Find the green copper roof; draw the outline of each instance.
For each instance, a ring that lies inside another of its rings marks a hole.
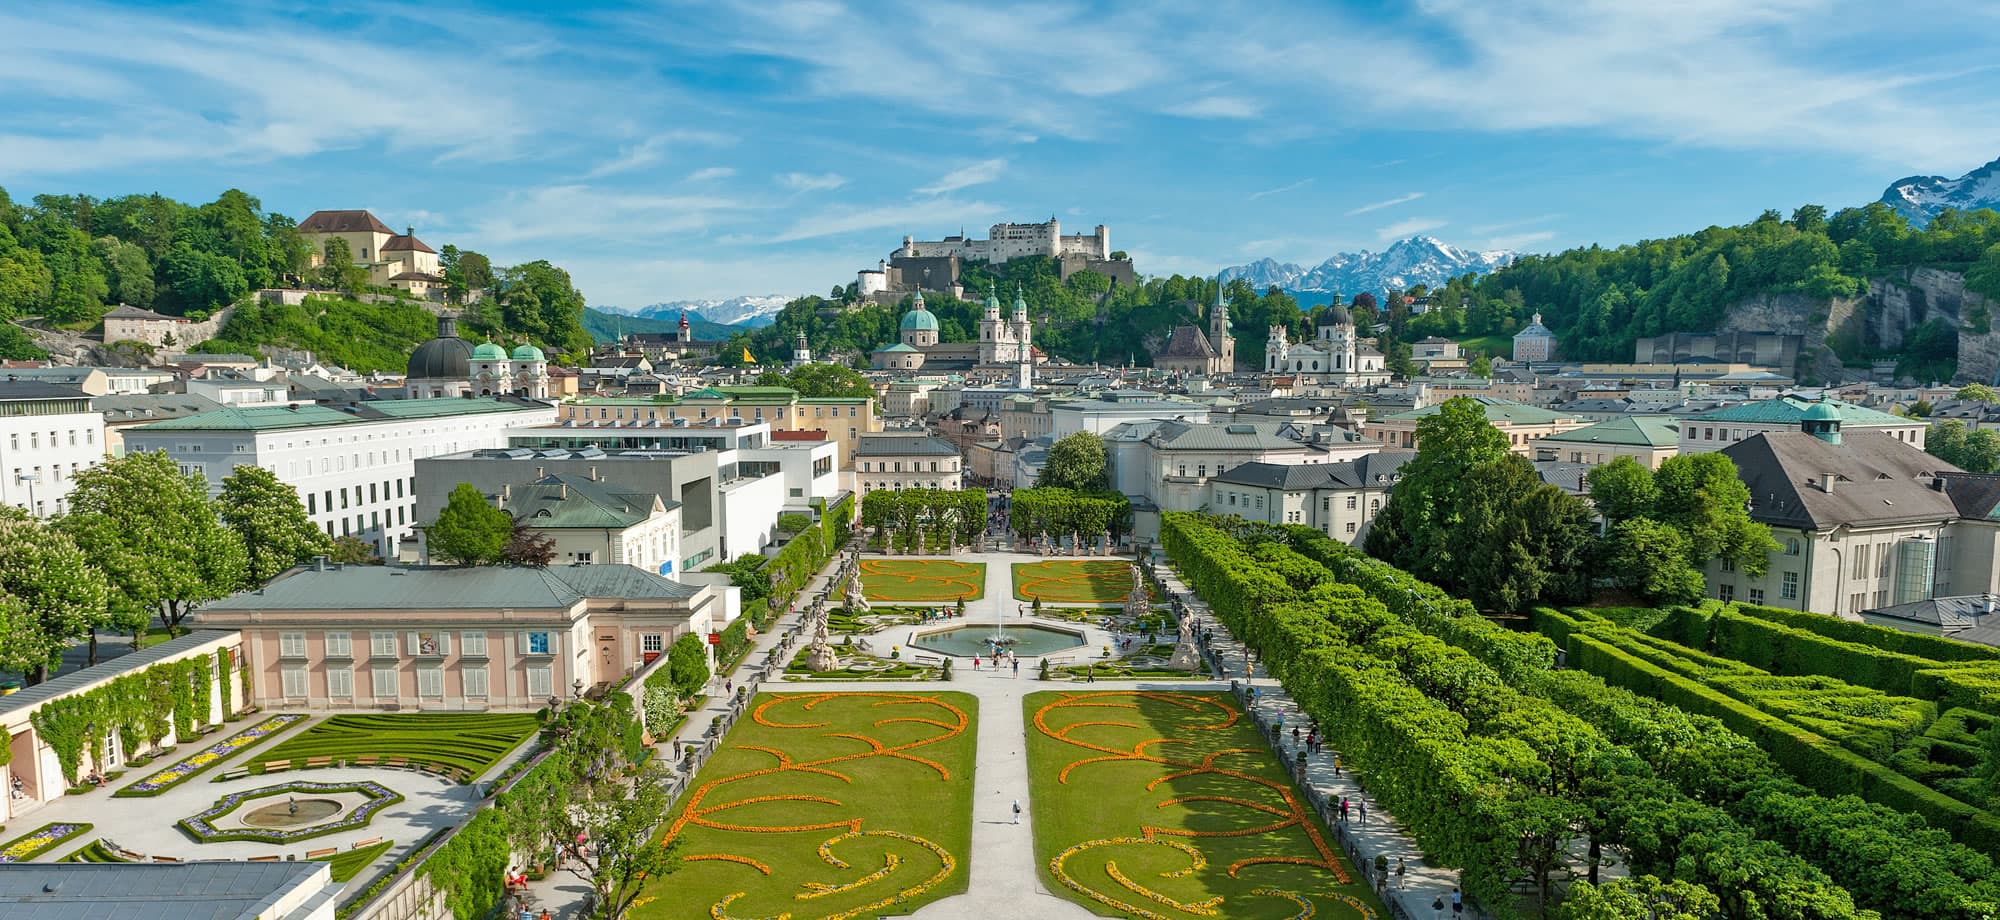
[[[1520,425],[1549,424],[1577,417],[1511,401],[1483,396],[1466,396],[1482,405],[1487,421],[1496,423],[1503,422]],[[1439,403],[1425,408],[1396,414],[1387,418],[1391,419],[1421,419],[1438,413],[1443,405]]]
[[[541,349],[531,344],[524,344],[514,349],[512,353],[512,359],[518,361],[546,361],[546,355]]]
[[[1746,403],[1715,410],[1693,417],[1697,420],[1706,421],[1796,425],[1806,418],[1809,410],[1822,405],[1833,410],[1844,426],[1881,427],[1917,424],[1911,420],[1835,399],[1813,400],[1792,394],[1780,398]]]
[[[471,357],[475,360],[507,360],[507,352],[497,344],[489,341],[475,347]]]
[[[425,399],[421,400],[387,400],[363,403],[351,410],[314,405],[226,408],[182,418],[170,419],[134,428],[134,432],[171,431],[255,431],[291,429],[502,412],[524,411],[541,407],[489,399]]]
[[[918,350],[913,347],[901,342],[896,343],[877,349],[877,353],[886,352],[902,353],[905,352],[914,352]]]
[[[900,328],[905,331],[919,330],[934,331],[940,329],[936,316],[920,306],[903,315],[900,324]]]
[[[1571,431],[1543,437],[1538,443],[1565,443],[1583,445],[1606,445],[1663,448],[1675,447],[1678,443],[1679,420],[1662,416],[1634,416],[1617,418]]]
[[[710,387],[710,389],[728,396],[751,398],[789,398],[798,395],[796,390],[781,386],[732,385]]]

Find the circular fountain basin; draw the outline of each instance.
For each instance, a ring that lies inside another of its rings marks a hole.
[[[1036,625],[1007,625],[1000,628],[1003,636],[1012,641],[1004,645],[1004,649],[1022,657],[1036,657],[1085,646],[1085,640],[1081,632]],[[919,634],[913,642],[915,647],[929,651],[961,657],[991,655],[995,626],[970,624]]]
[[[344,811],[345,805],[329,798],[298,799],[295,803],[282,802],[260,807],[243,815],[242,823],[251,827],[268,828],[279,828],[294,827],[318,823]]]

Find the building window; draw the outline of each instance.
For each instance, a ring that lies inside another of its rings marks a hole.
[[[552,669],[548,667],[531,667],[526,670],[528,696],[532,699],[537,700],[551,696],[553,684],[552,677]]]
[[[443,698],[443,672],[440,667],[418,668],[418,696],[424,698],[439,699]]]
[[[594,554],[592,551],[579,551],[574,554],[576,562],[581,563],[588,564],[593,562]]]
[[[1751,587],[1747,591],[1748,602],[1752,604],[1761,604],[1764,602],[1765,592],[1760,588]]]
[[[1857,592],[1850,595],[1849,606],[1850,612],[1858,613],[1866,607],[1867,592]]]
[[[462,644],[461,657],[485,657],[487,653],[487,635],[482,632],[467,631],[461,634]]]
[[[551,654],[550,641],[550,634],[546,632],[529,632],[524,634],[526,639],[526,654],[539,655],[546,655]]]
[[[290,699],[303,699],[307,697],[308,693],[307,670],[302,666],[289,666],[282,669],[281,674],[282,691],[285,698]]]
[[[1870,544],[1862,544],[1854,548],[1853,555],[1852,577],[1858,579],[1866,577],[1868,569]]]
[[[1797,572],[1784,572],[1781,576],[1781,600],[1798,600],[1799,577]]]
[[[1732,558],[1724,557],[1719,560],[1719,570],[1726,573],[1736,571],[1736,561]]]
[[[344,632],[328,632],[324,634],[325,653],[328,658],[351,658],[351,634]]]
[[[347,668],[337,668],[327,671],[328,696],[332,698],[347,699],[353,697],[352,671]]]
[[[1357,510],[1359,500],[1358,496],[1351,495],[1346,497],[1346,508],[1349,510]]]
[[[306,649],[305,634],[301,632],[282,632],[280,636],[280,658],[306,658]]]
[[[394,631],[372,631],[371,636],[371,657],[384,658],[398,658],[396,636]]]
[[[641,651],[649,653],[658,653],[664,651],[664,637],[662,633],[641,634]]]
[[[1724,602],[1733,602],[1735,598],[1735,593],[1734,586],[1729,584],[1723,584],[1718,586],[1718,598]]]
[[[398,695],[398,680],[396,668],[391,667],[377,667],[372,669],[372,696],[377,699],[395,699]]]
[[[488,669],[483,667],[465,668],[462,672],[463,684],[463,695],[468,698],[484,698],[489,695],[488,676]]]
[[[1801,552],[1801,542],[1796,538],[1788,538],[1786,542],[1785,551],[1785,555],[1792,556],[1798,556]]]

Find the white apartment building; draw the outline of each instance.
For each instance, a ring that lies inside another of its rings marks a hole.
[[[1166,398],[1157,393],[1141,390],[1109,390],[1088,398],[1049,400],[1046,407],[1051,420],[1047,433],[1056,439],[1081,431],[1104,435],[1125,422],[1178,421],[1190,423],[1210,422],[1209,406],[1191,401]]]
[[[204,474],[214,492],[237,465],[260,465],[297,489],[311,519],[331,536],[357,536],[389,556],[415,523],[414,461],[423,457],[506,445],[509,429],[553,423],[555,407],[527,399],[478,399],[402,400],[350,404],[233,408],[133,428],[123,433],[127,451],[165,450],[187,471]]]
[[[877,490],[931,489],[957,490],[963,486],[963,460],[957,449],[944,439],[922,434],[870,434],[862,437],[856,451],[855,479],[860,496]]]
[[[0,477],[0,502],[30,511],[40,518],[65,512],[76,474],[101,462],[105,456],[103,416],[91,410],[91,397],[74,387],[27,381],[0,380]]]

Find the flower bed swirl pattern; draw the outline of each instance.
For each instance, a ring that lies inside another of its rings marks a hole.
[[[178,822],[179,827],[200,842],[248,841],[270,843],[287,843],[365,827],[376,813],[401,801],[401,795],[376,782],[330,783],[293,781],[231,794],[220,799],[207,810]],[[217,828],[214,822],[246,803],[259,799],[302,794],[350,793],[362,795],[365,801],[332,821],[295,828]]]
[[[961,693],[866,693],[762,694],[683,800],[665,832],[663,843],[678,842],[684,865],[633,913],[638,918],[708,916],[714,920],[855,920],[887,912],[901,914],[965,888],[958,857],[970,846],[971,697]]]
[[[1014,563],[1012,570],[1014,598],[1025,601],[1039,600],[1048,603],[1116,604],[1128,598],[1132,583],[1132,564],[1124,560],[1095,560],[1056,560],[1032,563]]]
[[[15,838],[0,846],[0,863],[10,863],[25,862],[63,843],[92,829],[93,825],[86,823],[50,823],[22,836]]]
[[[1031,694],[1026,705],[1032,726],[1028,753],[1036,812],[1035,837],[1047,878],[1073,898],[1145,920],[1217,917],[1293,920],[1321,916],[1374,920],[1378,912],[1313,813],[1228,695],[1120,690],[1100,693],[1063,692]]]
[[[115,797],[155,796],[229,758],[307,719],[304,714],[281,714],[267,718],[252,726],[229,736],[166,768],[115,792]]]
[[[895,603],[950,602],[979,599],[984,594],[986,564],[930,559],[891,559],[863,558],[859,564],[867,600]]]

